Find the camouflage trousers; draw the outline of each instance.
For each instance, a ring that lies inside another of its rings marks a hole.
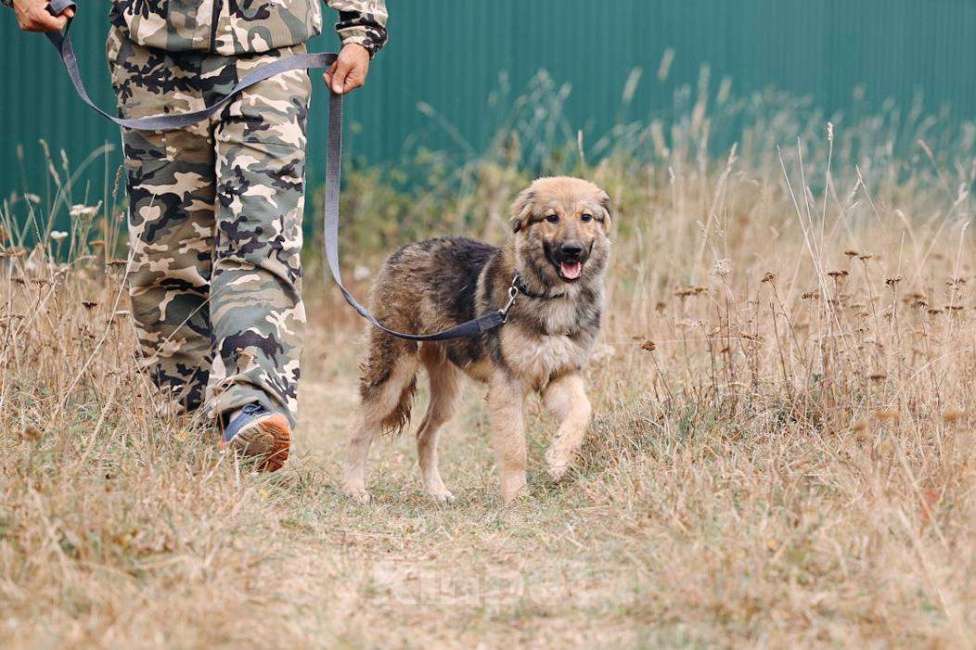
[[[155,384],[189,411],[203,405],[214,418],[254,401],[285,415],[295,425],[301,349],[306,318],[301,295],[301,260],[307,113],[311,87],[307,71],[281,74],[246,91],[210,121],[174,132],[123,132],[129,199],[129,294],[145,362]],[[132,117],[197,110],[225,95],[245,73],[274,59],[303,51],[303,45],[255,55],[230,57],[198,52],[174,53],[138,46],[116,30],[110,33],[107,46],[111,75],[121,115]]]

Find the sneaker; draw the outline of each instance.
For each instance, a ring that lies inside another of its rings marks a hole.
[[[272,413],[259,403],[251,403],[234,413],[222,432],[221,448],[232,447],[243,456],[257,461],[259,470],[272,472],[280,469],[288,458],[291,434],[290,426],[286,417],[280,414]]]

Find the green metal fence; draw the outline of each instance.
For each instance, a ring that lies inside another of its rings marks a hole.
[[[419,140],[450,148],[462,137],[476,147],[487,139],[493,124],[486,101],[504,72],[516,94],[539,69],[547,69],[555,81],[573,85],[567,112],[574,125],[592,138],[621,115],[621,88],[636,65],[646,73],[625,117],[636,118],[667,109],[677,86],[696,82],[702,64],[710,64],[714,81],[729,76],[738,94],[771,86],[809,97],[828,112],[848,107],[855,86],[862,85],[866,102],[880,110],[886,98],[905,105],[919,92],[930,108],[950,104],[957,117],[971,118],[976,110],[976,2],[969,0],[576,0],[389,0],[391,43],[376,62],[367,88],[350,101],[350,153],[372,164],[395,159]],[[105,142],[116,143],[119,134],[76,101],[51,49],[38,34],[19,34],[9,12],[0,13],[0,194],[7,195],[24,187],[43,187],[45,168],[38,141],[42,138],[76,162]],[[108,1],[85,0],[73,30],[87,78],[102,106],[113,106],[103,55]],[[324,109],[321,93],[314,103],[310,178],[319,179],[323,162]],[[417,107],[425,101],[458,130],[453,139]],[[666,82],[658,81],[655,74],[667,49],[675,54]],[[320,50],[331,47],[336,39],[328,34],[312,45]]]

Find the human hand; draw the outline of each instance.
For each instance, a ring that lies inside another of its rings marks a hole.
[[[370,56],[366,48],[357,44],[349,44],[342,47],[336,60],[324,74],[325,83],[337,94],[347,93],[364,85],[369,70]]]
[[[51,32],[64,30],[69,20],[75,16],[75,9],[68,9],[58,16],[52,15],[48,10],[48,0],[13,0],[13,7],[19,27],[22,31],[35,32]]]

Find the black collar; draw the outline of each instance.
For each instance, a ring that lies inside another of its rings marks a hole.
[[[544,299],[544,300],[561,298],[565,296],[565,293],[547,294],[549,293],[535,293],[529,290],[524,280],[520,274],[517,271],[513,279],[512,286],[520,293],[530,298],[537,299]]]

